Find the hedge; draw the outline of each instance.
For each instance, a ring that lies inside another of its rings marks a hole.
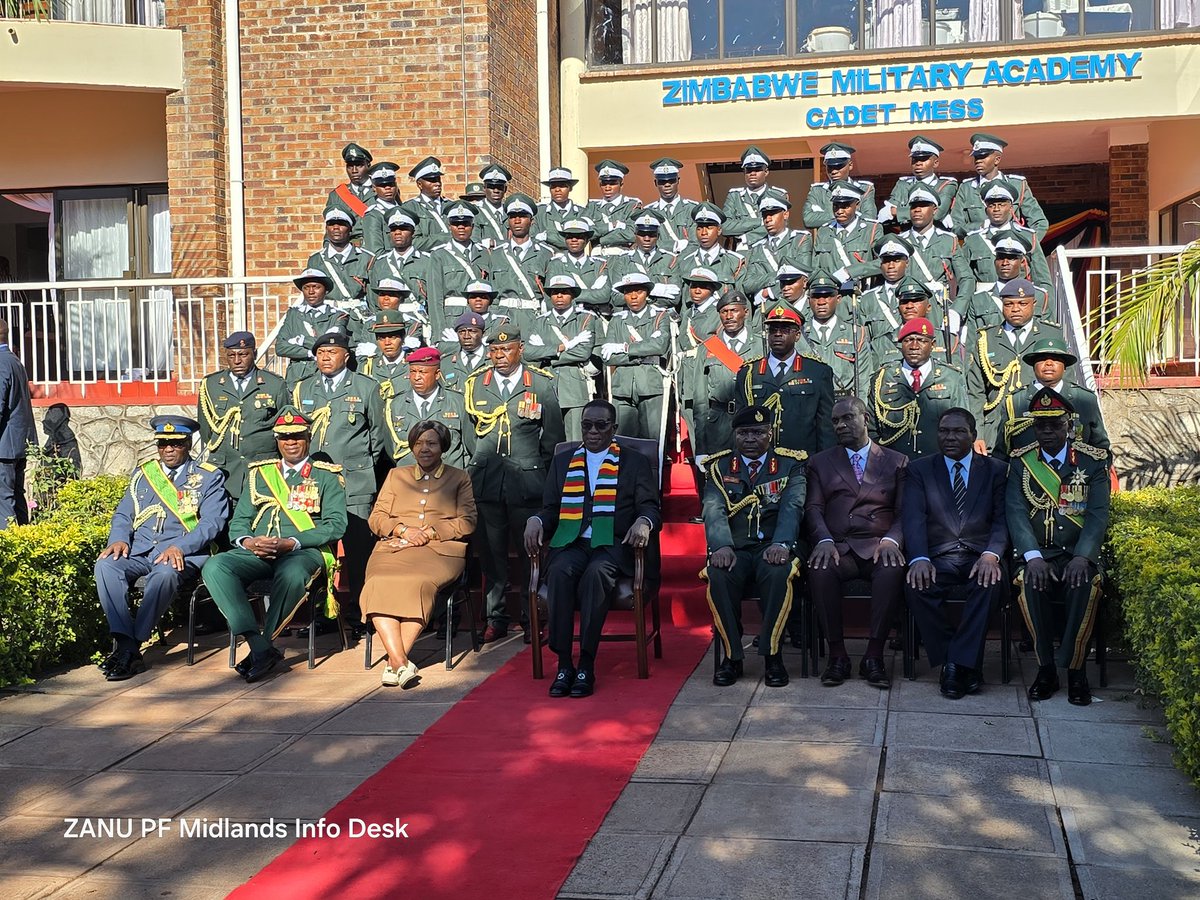
[[[93,571],[94,561],[106,544],[112,514],[128,484],[128,478],[102,476],[84,481],[72,481],[63,486],[52,509],[39,511],[39,519],[32,524],[0,530],[0,685],[26,682],[48,668],[85,661],[107,640],[107,622],[97,600]]]
[[[1172,488],[1150,488],[1113,495],[1112,518],[1107,551],[1114,589],[1120,601],[1126,635],[1137,669],[1138,683],[1149,693],[1158,694],[1175,748],[1177,766],[1200,785],[1200,486]]]

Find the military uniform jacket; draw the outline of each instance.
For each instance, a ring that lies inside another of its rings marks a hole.
[[[580,286],[582,292],[575,298],[575,303],[588,307],[606,307],[612,302],[611,280],[607,271],[607,261],[602,257],[586,255],[575,258],[564,252],[553,256],[546,266],[546,280],[555,275],[565,274],[573,277]]]
[[[677,196],[669,205],[660,198],[646,205],[646,208],[656,210],[664,219],[660,232],[660,239],[665,239],[677,255],[693,240],[694,226],[692,215],[699,203],[695,201]]]
[[[491,365],[468,376],[464,390],[464,400],[469,422],[464,429],[469,461],[467,469],[471,476],[476,500],[540,508],[549,465],[556,445],[565,438],[563,418],[554,390],[553,378],[542,370],[523,365],[518,385],[507,400],[502,396]]]
[[[473,243],[465,248],[453,241],[447,241],[429,253],[427,265],[430,279],[428,309],[431,333],[436,338],[440,337],[459,315],[467,311],[465,292],[468,283],[485,279],[489,254],[480,246]]]
[[[956,232],[961,236],[981,227],[987,222],[984,202],[981,195],[981,187],[987,183],[980,176],[976,175],[959,182],[952,210],[952,215]],[[1025,177],[1021,175],[997,172],[996,178],[1001,178],[1020,187],[1020,196],[1014,204],[1014,210],[1020,224],[1035,232],[1037,237],[1036,243],[1045,236],[1049,225],[1047,217],[1036,199]]]
[[[749,296],[754,297],[764,288],[777,284],[779,268],[784,265],[792,265],[804,271],[810,271],[814,252],[814,240],[808,231],[790,229],[778,235],[766,237],[754,243],[747,254],[743,288]]]
[[[996,282],[979,284],[977,289],[962,309],[962,320],[965,327],[968,342],[972,348],[977,341],[980,332],[994,326],[1003,324],[1002,301],[999,295],[1004,283]],[[1039,287],[1036,288],[1034,305],[1035,319],[1046,315],[1049,305],[1049,295]]]
[[[1057,473],[1041,459],[1041,454],[1036,443],[1016,450],[1012,462],[1006,490],[1006,516],[1015,551],[1020,556],[1038,549],[1047,560],[1062,556],[1083,556],[1098,565],[1110,511],[1110,484],[1106,451],[1077,440],[1068,440],[1066,460]]]
[[[374,200],[375,194],[371,181],[367,178],[361,186],[348,183],[339,186],[330,191],[322,215],[323,216],[333,209],[337,209],[352,215],[354,223],[351,227],[350,240],[356,243],[362,242],[362,217]],[[350,203],[342,194],[349,194],[356,202]]]
[[[586,217],[585,207],[568,199],[567,205],[561,208],[552,202],[539,204],[532,229],[532,233],[535,239],[557,250],[564,251],[567,247],[559,228],[565,221]],[[600,227],[600,223],[594,223],[595,227]]]
[[[335,544],[343,537],[347,524],[346,494],[339,465],[309,458],[301,465],[300,471],[288,474],[284,479],[289,491],[282,505],[268,486],[265,471],[269,467],[282,468],[279,460],[262,461],[251,464],[248,475],[247,489],[240,498],[229,526],[229,536],[235,542],[244,537],[270,537],[295,538],[302,549],[319,548]],[[298,529],[287,513],[288,504],[304,510],[312,519],[315,527],[304,531]]]
[[[958,183],[955,178],[935,173],[920,179],[913,175],[904,175],[899,178],[889,198],[889,202],[896,207],[896,221],[907,226],[910,222],[908,205],[910,192],[920,183],[937,195],[938,201],[934,222],[946,225],[958,188]]]
[[[743,240],[740,246],[749,246],[767,236],[758,206],[766,190],[775,190],[787,197],[787,191],[767,185],[755,193],[745,186],[733,187],[728,192],[722,209],[726,219],[722,226],[722,234],[727,237],[739,237]]]
[[[441,368],[441,381],[452,390],[462,393],[464,389],[467,376],[489,364],[486,345],[482,345],[477,355],[469,356],[460,348],[443,357]]]
[[[680,350],[690,356],[696,355],[692,351],[721,329],[721,323],[719,313],[716,307],[718,297],[714,294],[702,304],[697,305],[688,300],[684,304],[681,317],[678,342]],[[749,316],[746,324],[750,326]]]
[[[697,267],[703,267],[712,271],[721,282],[721,288],[715,295],[722,295],[732,289],[744,290],[744,281],[746,274],[746,261],[742,254],[728,250],[719,244],[707,251],[696,246],[683,254],[678,260],[676,266],[680,279]]]
[[[383,403],[376,381],[346,369],[332,394],[326,392],[323,375],[317,374],[306,379],[293,389],[292,401],[312,422],[311,453],[323,452],[341,467],[345,483],[346,503],[349,512],[366,517],[376,492],[375,462],[387,448]]]
[[[1033,248],[1028,257],[1029,279],[1038,287],[1047,292],[1052,288],[1048,264],[1040,245],[1032,231],[1022,226],[1010,223],[1002,228],[981,227],[969,233],[953,258],[952,265],[957,283],[958,297],[971,297],[982,283],[996,282],[998,278],[995,262],[995,241],[1007,231],[1019,232],[1028,240],[1033,242]]]
[[[429,256],[423,252],[410,248],[407,255],[401,256],[393,249],[377,256],[369,274],[369,300],[377,306],[379,282],[385,279],[396,279],[406,283],[413,293],[409,301],[400,303],[399,309],[406,322],[424,324],[427,319],[427,310],[429,291]]]
[[[609,367],[611,392],[613,396],[636,403],[643,398],[664,396],[664,374],[671,363],[671,324],[669,312],[648,305],[637,315],[625,309],[614,312],[604,342],[626,344],[626,351],[613,354],[605,363]]]
[[[199,568],[208,556],[210,545],[222,531],[229,518],[229,503],[223,474],[211,463],[200,464],[189,458],[181,466],[171,485],[176,495],[177,508],[184,514],[190,513],[199,517],[196,525],[190,532],[152,486],[141,466],[134,470],[130,483],[112,518],[108,543],[122,541],[128,544],[130,557],[147,557],[151,561],[170,546],[178,547],[186,560]],[[168,479],[159,460],[153,459],[144,465],[157,468]]]
[[[834,399],[833,374],[829,366],[817,359],[797,353],[790,369],[778,378],[774,372],[774,362],[769,356],[748,362],[738,371],[736,387],[737,410],[752,405],[763,405],[776,411],[773,446],[812,454],[833,445],[832,410]]]
[[[350,327],[347,315],[328,302],[314,309],[302,301],[299,306],[290,307],[286,312],[273,347],[276,354],[289,360],[286,376],[287,385],[293,385],[317,371],[312,347],[318,337],[336,328],[349,335]]]
[[[553,310],[538,316],[525,336],[524,360],[554,373],[554,385],[560,409],[582,408],[595,394],[592,377],[584,373],[583,368],[592,356],[595,347],[603,341],[604,322],[593,313],[573,306],[568,311],[565,321]]]
[[[614,287],[625,275],[635,272],[645,274],[657,285],[666,286],[665,293],[661,288],[653,292],[652,302],[678,310],[683,292],[682,283],[683,272],[678,268],[676,256],[656,247],[649,255],[636,248],[624,254],[609,257],[606,271],[611,288],[610,301],[615,309],[623,308],[625,303],[623,294]]]
[[[490,252],[486,266],[491,285],[498,295],[493,306],[508,315],[524,329],[529,326],[535,317],[543,311],[543,288],[547,270],[554,253],[548,246],[532,240],[520,248],[510,243],[502,244]]]
[[[366,359],[359,364],[357,371],[376,382],[381,398],[385,401],[392,397],[408,392],[410,388],[408,377],[408,366],[403,352],[401,352],[394,361],[389,361],[380,353]]]
[[[955,285],[953,259],[959,245],[958,239],[952,232],[935,226],[925,236],[910,229],[900,235],[913,246],[913,253],[907,268],[907,273],[927,285],[931,282],[947,285]]]
[[[1033,421],[1026,413],[1033,396],[1042,386],[1032,379],[1022,389],[1006,397],[999,405],[1000,420],[997,430],[997,438],[992,454],[1005,460],[1012,455],[1012,448],[1021,448],[1034,442]],[[1104,451],[1111,456],[1111,443],[1104,426],[1097,395],[1085,387],[1063,381],[1056,390],[1074,407],[1070,433],[1073,439]]]
[[[322,250],[310,255],[306,267],[320,270],[329,275],[333,282],[333,289],[327,293],[326,300],[336,302],[355,300],[365,296],[374,257],[366,251],[351,244],[344,254],[336,252],[328,242]]]
[[[377,256],[390,250],[392,246],[389,230],[387,224],[387,219],[401,204],[382,201],[376,197],[371,203],[367,211],[361,219],[362,241],[362,248],[373,256]]]
[[[443,462],[458,468],[465,468],[466,460],[463,430],[470,427],[466,415],[462,395],[439,385],[431,405],[423,416],[418,412],[417,398],[414,392],[408,391],[393,396],[385,401],[384,406],[388,452],[397,465],[405,465],[413,463],[408,441],[408,432],[416,424],[423,419],[439,422],[447,428],[451,436],[451,447],[443,453]]]
[[[826,339],[821,339],[822,329],[829,325],[821,326],[813,319],[804,326],[803,334],[814,354],[832,369],[835,396],[864,396],[869,379],[877,367],[873,363],[873,355],[865,326],[859,325],[856,332],[852,322],[838,314]]]
[[[693,356],[689,359],[685,376],[681,381],[684,403],[691,407],[694,430],[692,441],[695,454],[708,456],[733,447],[732,419],[738,407],[737,376],[743,365],[764,355],[767,349],[761,335],[748,328],[748,341],[738,354],[731,350],[721,334],[711,335],[695,349]]]
[[[932,369],[924,378],[919,392],[914,393],[901,364],[889,364],[880,368],[873,378],[867,403],[871,436],[881,445],[904,454],[911,459],[938,452],[937,435],[938,420],[942,412],[953,407],[969,408],[965,382],[962,375],[954,368],[932,360]]]
[[[611,201],[596,199],[590,200],[584,211],[585,216],[593,221],[596,230],[595,236],[599,245],[603,247],[617,247],[631,245],[634,239],[633,219],[642,206],[640,199],[618,195]]]
[[[966,378],[968,395],[973,409],[983,412],[977,435],[991,448],[996,446],[1004,401],[1034,381],[1032,366],[1021,359],[1021,355],[1040,340],[1051,336],[1062,339],[1062,331],[1055,325],[1043,322],[1035,316],[1029,324],[1029,332],[1018,345],[1014,346],[1003,324],[991,326],[978,332]]]
[[[815,231],[814,257],[816,266],[835,274],[843,270],[852,278],[861,279],[879,275],[880,269],[872,247],[881,233],[881,226],[866,219],[860,214],[851,220],[850,224],[844,228],[830,224],[823,225]]]
[[[427,200],[419,195],[401,204],[401,207],[412,214],[417,221],[412,245],[417,249],[426,252],[431,252],[451,239],[449,227],[444,217],[443,211],[446,201],[442,200],[437,201]]]
[[[509,238],[507,215],[502,207],[494,207],[485,199],[473,204],[478,211],[472,235],[473,241],[486,247],[492,249],[506,242]]]
[[[806,487],[803,463],[797,453],[783,449],[769,451],[756,477],[752,480],[745,459],[734,450],[725,450],[706,465],[706,477],[702,507],[707,546],[710,552],[723,547],[731,547],[736,550],[756,549],[764,544],[780,543],[790,548],[797,540],[803,516]]]
[[[833,219],[833,210],[830,181],[814,182],[804,203],[802,217],[804,226],[813,230],[828,225]],[[874,184],[868,180],[851,178],[849,182],[863,192],[857,214],[867,220],[875,221],[878,213]]]
[[[271,372],[256,368],[247,374],[248,382],[246,391],[240,391],[231,373],[223,370],[207,375],[200,384],[197,417],[201,442],[207,454],[207,461],[225,473],[226,486],[232,496],[240,497],[248,462],[278,456],[277,447],[273,432],[278,409],[286,403],[287,397],[283,379]]]

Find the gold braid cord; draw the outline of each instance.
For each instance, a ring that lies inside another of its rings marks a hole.
[[[1022,487],[1024,496],[1032,508],[1042,514],[1047,545],[1051,544],[1054,536],[1055,512],[1058,506],[1058,498],[1047,496],[1038,484],[1038,492],[1034,491],[1034,481],[1027,466],[1022,466]]]
[[[161,531],[167,517],[167,512],[160,504],[156,503],[145,508],[141,508],[137,492],[139,482],[144,479],[139,466],[132,479],[129,488],[134,508],[131,527],[135,530],[150,521],[157,519],[153,529],[157,532]]]
[[[998,369],[992,365],[988,357],[987,340],[987,332],[980,332],[977,344],[977,350],[980,367],[989,386],[998,390],[994,400],[984,402],[982,411],[989,412],[994,409],[1019,386],[1020,360],[1014,359],[1003,369]]]
[[[202,417],[210,423],[212,434],[206,446],[209,454],[219,448],[228,433],[231,448],[238,449],[240,442],[240,427],[242,420],[242,411],[240,405],[235,405],[223,415],[218,414],[208,392],[207,381],[202,381],[200,391],[200,410]]]
[[[395,459],[399,459],[409,450],[409,446],[406,437],[402,438],[396,430],[394,418],[392,412],[393,404],[396,399],[395,395],[384,397],[385,419],[388,430],[394,441],[396,448]]]
[[[883,383],[888,370],[884,368],[877,374],[873,393],[874,409],[877,422],[880,426],[886,426],[895,432],[889,437],[884,438],[881,428],[878,443],[887,446],[897,441],[906,433],[914,431],[920,416],[920,410],[916,399],[899,406],[888,405],[883,397]],[[889,413],[900,413],[899,420],[887,417]]]
[[[332,415],[331,404],[326,404],[325,406],[315,410],[310,415],[310,425],[313,444],[319,449],[324,445]]]
[[[266,536],[280,536],[280,518],[282,507],[270,491],[263,492],[259,490],[259,474],[255,468],[249,471],[248,484],[252,505],[258,509],[252,523],[252,529],[257,529],[264,516],[270,515],[267,525]]]
[[[497,447],[499,451],[502,442],[507,442],[511,447],[511,424],[508,414],[507,403],[501,404],[497,409],[490,411],[482,410],[475,405],[474,396],[475,378],[468,378],[464,388],[464,400],[465,410],[475,423],[474,427],[477,437],[483,437],[498,429],[497,440]]]
[[[708,476],[720,492],[727,509],[727,517],[731,519],[750,507],[755,507],[748,520],[748,535],[753,536],[758,535],[761,516],[761,503],[757,494],[753,489],[739,501],[734,502],[725,489],[723,483],[721,475],[716,464],[709,466]]]

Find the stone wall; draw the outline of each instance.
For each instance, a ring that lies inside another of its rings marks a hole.
[[[156,406],[76,406],[71,408],[70,424],[79,442],[84,478],[100,474],[121,475],[129,474],[138,463],[154,455],[154,440],[150,435],[148,423],[156,415],[171,414],[195,417],[196,408],[170,405]],[[40,425],[46,408],[38,407],[34,410],[39,443],[44,444],[46,436]]]
[[[1123,487],[1131,489],[1153,485],[1174,485],[1200,482],[1200,391],[1191,389],[1129,390],[1106,390],[1101,397],[1102,410],[1115,454],[1115,465]]]

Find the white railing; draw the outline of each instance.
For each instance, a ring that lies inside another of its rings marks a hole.
[[[58,282],[0,283],[0,317],[9,323],[11,349],[23,360],[33,384],[45,387],[65,383],[79,386],[86,397],[87,387],[101,382],[116,386],[118,393],[132,383],[153,383],[156,392],[193,393],[204,375],[222,366],[221,343],[230,332],[243,329],[254,333],[259,342],[261,363],[274,370],[283,371],[268,345],[289,304],[298,297],[289,277],[270,278],[155,279]]]
[[[1095,337],[1122,312],[1123,301],[1131,288],[1138,283],[1140,273],[1163,258],[1177,254],[1184,249],[1184,245],[1118,248],[1058,248],[1050,259],[1056,303],[1068,332],[1075,331],[1074,342],[1081,359],[1091,364],[1080,368],[1089,374],[1107,367],[1112,360],[1092,356],[1096,346]],[[1147,370],[1157,370],[1168,367],[1176,374],[1200,375],[1200,316],[1196,315],[1195,298],[1189,289],[1180,297],[1175,330],[1164,335],[1162,352],[1147,360]]]

